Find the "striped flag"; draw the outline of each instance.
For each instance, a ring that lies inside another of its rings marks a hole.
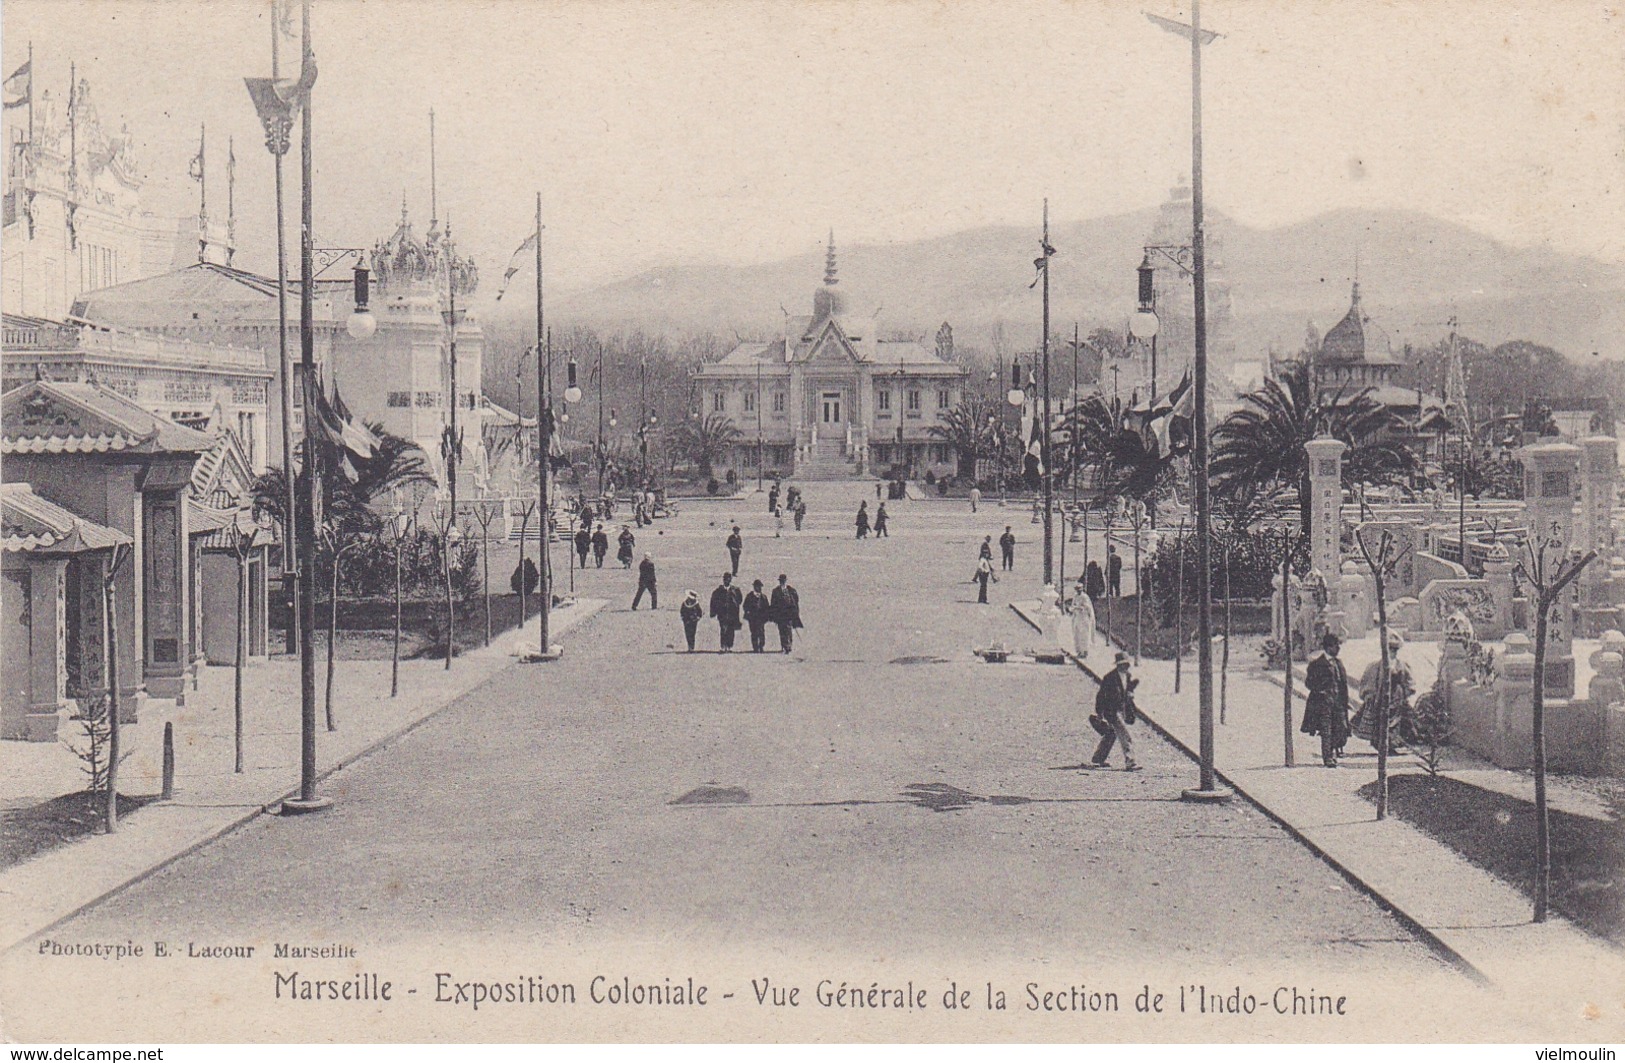
[[[510,262],[505,270],[496,294],[496,300],[500,301],[511,279],[523,265],[523,258],[528,252],[533,253],[537,246],[538,234],[533,232],[519,247],[510,258]]]
[[[4,108],[9,109],[30,104],[32,94],[31,60],[27,60],[3,82]]]

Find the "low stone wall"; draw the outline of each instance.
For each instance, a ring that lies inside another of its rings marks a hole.
[[[1504,769],[1523,770],[1533,768],[1533,656],[1527,636],[1513,635],[1492,677],[1469,676],[1466,646],[1456,642],[1446,643],[1440,666],[1441,688],[1445,693],[1453,728],[1452,743],[1484,757]],[[1585,698],[1545,699],[1545,736],[1548,769],[1554,772],[1625,776],[1625,678],[1621,677],[1625,637],[1616,631],[1590,659],[1595,672]]]

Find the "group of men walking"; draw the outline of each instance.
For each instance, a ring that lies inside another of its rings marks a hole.
[[[763,580],[753,580],[751,593],[745,594],[733,581],[733,572],[723,572],[721,582],[710,595],[708,615],[719,624],[719,651],[725,653],[732,652],[737,632],[743,627],[749,627],[752,652],[765,652],[767,624],[772,623],[777,627],[780,652],[787,654],[792,651],[795,630],[803,627],[797,589],[790,585],[786,574],[779,574],[777,585],[770,594],[765,593]],[[688,652],[695,652],[699,622],[706,614],[701,608],[697,591],[688,590],[680,611]]]

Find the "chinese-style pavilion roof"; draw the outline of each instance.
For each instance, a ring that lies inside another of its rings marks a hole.
[[[45,556],[71,554],[103,549],[133,542],[128,535],[84,519],[69,510],[34,493],[32,487],[25,483],[0,484],[0,549],[7,553],[28,552]]]
[[[202,453],[214,446],[215,440],[207,434],[177,424],[152,413],[101,384],[36,380],[0,396],[0,454],[79,453]]]

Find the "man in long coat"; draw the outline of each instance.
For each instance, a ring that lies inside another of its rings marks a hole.
[[[592,534],[588,525],[584,523],[574,534],[574,545],[579,558],[579,567],[586,569],[588,555],[592,547]]]
[[[770,601],[770,614],[778,629],[781,651],[786,654],[790,654],[793,644],[793,630],[803,627],[799,609],[799,595],[797,590],[788,584],[788,576],[781,573],[778,577],[778,586],[773,590]]]
[[[730,534],[725,541],[725,545],[731,560],[732,575],[737,576],[743,545],[740,529],[738,525],[734,525]]]
[[[766,626],[770,619],[770,601],[763,589],[763,583],[760,579],[753,581],[753,590],[744,598],[742,606],[743,617],[749,627],[752,652],[760,653],[765,650]]]
[[[1004,570],[1009,571],[1013,570],[1014,560],[1014,551],[1016,540],[1011,527],[1007,525],[999,540],[1002,558],[1002,566]]]
[[[1320,736],[1323,765],[1334,768],[1350,733],[1348,684],[1346,671],[1339,657],[1340,641],[1335,634],[1328,633],[1322,636],[1322,652],[1309,662],[1306,673],[1308,691],[1301,728],[1302,733]]]
[[[721,578],[721,583],[712,593],[709,604],[709,615],[720,623],[720,651],[731,652],[735,635],[741,624],[742,593],[738,587],[732,585],[732,573],[724,572]]]

